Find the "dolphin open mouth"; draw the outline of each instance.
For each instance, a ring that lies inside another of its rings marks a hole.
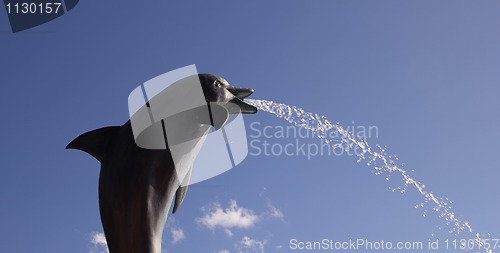
[[[252,94],[253,94],[254,90],[250,88],[242,88],[231,86],[229,86],[225,88],[235,96],[230,102],[236,104],[239,108],[241,113],[244,114],[255,114],[258,110],[257,108],[245,102],[244,103],[244,99]]]

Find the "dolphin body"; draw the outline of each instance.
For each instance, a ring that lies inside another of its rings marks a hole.
[[[88,132],[81,135],[68,144],[67,149],[75,149],[85,151],[101,162],[99,181],[99,206],[101,219],[110,253],[161,253],[161,239],[168,212],[175,195],[173,214],[178,210],[186,194],[193,161],[206,138],[200,138],[184,147],[184,153],[181,159],[173,159],[171,149],[146,149],[138,146],[134,137],[132,125],[129,119],[124,125],[106,127]],[[201,136],[213,127],[218,131],[227,121],[229,114],[239,112],[253,115],[258,109],[246,103],[242,100],[253,93],[253,89],[233,87],[223,78],[208,74],[198,74],[206,102],[216,102],[221,105],[222,116],[217,119],[210,118],[209,122],[199,122],[199,118],[182,115],[178,118],[184,120],[182,133]]]

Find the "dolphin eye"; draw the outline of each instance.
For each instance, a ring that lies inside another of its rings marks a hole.
[[[221,81],[216,80],[214,83],[216,87],[222,87],[223,85],[219,82]]]

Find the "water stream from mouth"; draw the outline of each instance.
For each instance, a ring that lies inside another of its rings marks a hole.
[[[404,169],[402,163],[399,163],[397,156],[387,154],[386,148],[379,145],[371,147],[365,138],[361,138],[356,136],[347,130],[338,123],[334,123],[330,121],[324,116],[305,111],[297,107],[265,100],[249,99],[245,99],[245,101],[261,110],[272,114],[287,121],[293,125],[314,132],[315,136],[327,143],[333,148],[340,148],[346,151],[356,149],[357,162],[360,163],[364,161],[376,176],[383,175],[388,181],[395,175],[399,176],[402,181],[402,186],[390,188],[394,192],[398,191],[402,193],[406,192],[408,188],[415,188],[423,198],[422,202],[414,207],[417,208],[432,208],[445,222],[449,229],[449,233],[457,235],[464,231],[469,233],[474,236],[475,242],[479,249],[484,249],[486,240],[489,236],[478,234],[480,233],[473,234],[473,230],[470,224],[466,221],[459,219],[452,209],[452,202],[447,198],[439,197],[431,191],[426,189],[425,185],[410,176],[407,169]],[[327,134],[330,131],[336,131],[337,133],[334,138]],[[492,249],[485,249],[486,252],[492,253]],[[423,216],[427,215],[425,210]]]

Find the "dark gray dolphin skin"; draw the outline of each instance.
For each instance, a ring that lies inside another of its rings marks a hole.
[[[123,125],[107,127],[84,133],[68,144],[67,149],[75,149],[85,151],[101,162],[99,181],[99,206],[101,219],[110,253],[161,253],[161,239],[168,212],[175,195],[174,213],[178,210],[186,194],[187,186],[182,187],[179,182],[173,159],[169,149],[163,150],[144,149],[136,145],[130,120]],[[209,74],[200,74],[199,76],[205,98],[209,102],[217,102],[223,105],[228,102],[238,105],[241,113],[252,114],[258,112],[256,108],[242,100],[253,93],[253,89],[232,87],[225,79]],[[186,127],[187,132],[199,129],[201,124],[193,121],[192,125]],[[227,118],[219,123],[211,122],[217,130],[226,122]],[[229,113],[235,108],[226,108]],[[183,180],[189,180],[189,175]]]

